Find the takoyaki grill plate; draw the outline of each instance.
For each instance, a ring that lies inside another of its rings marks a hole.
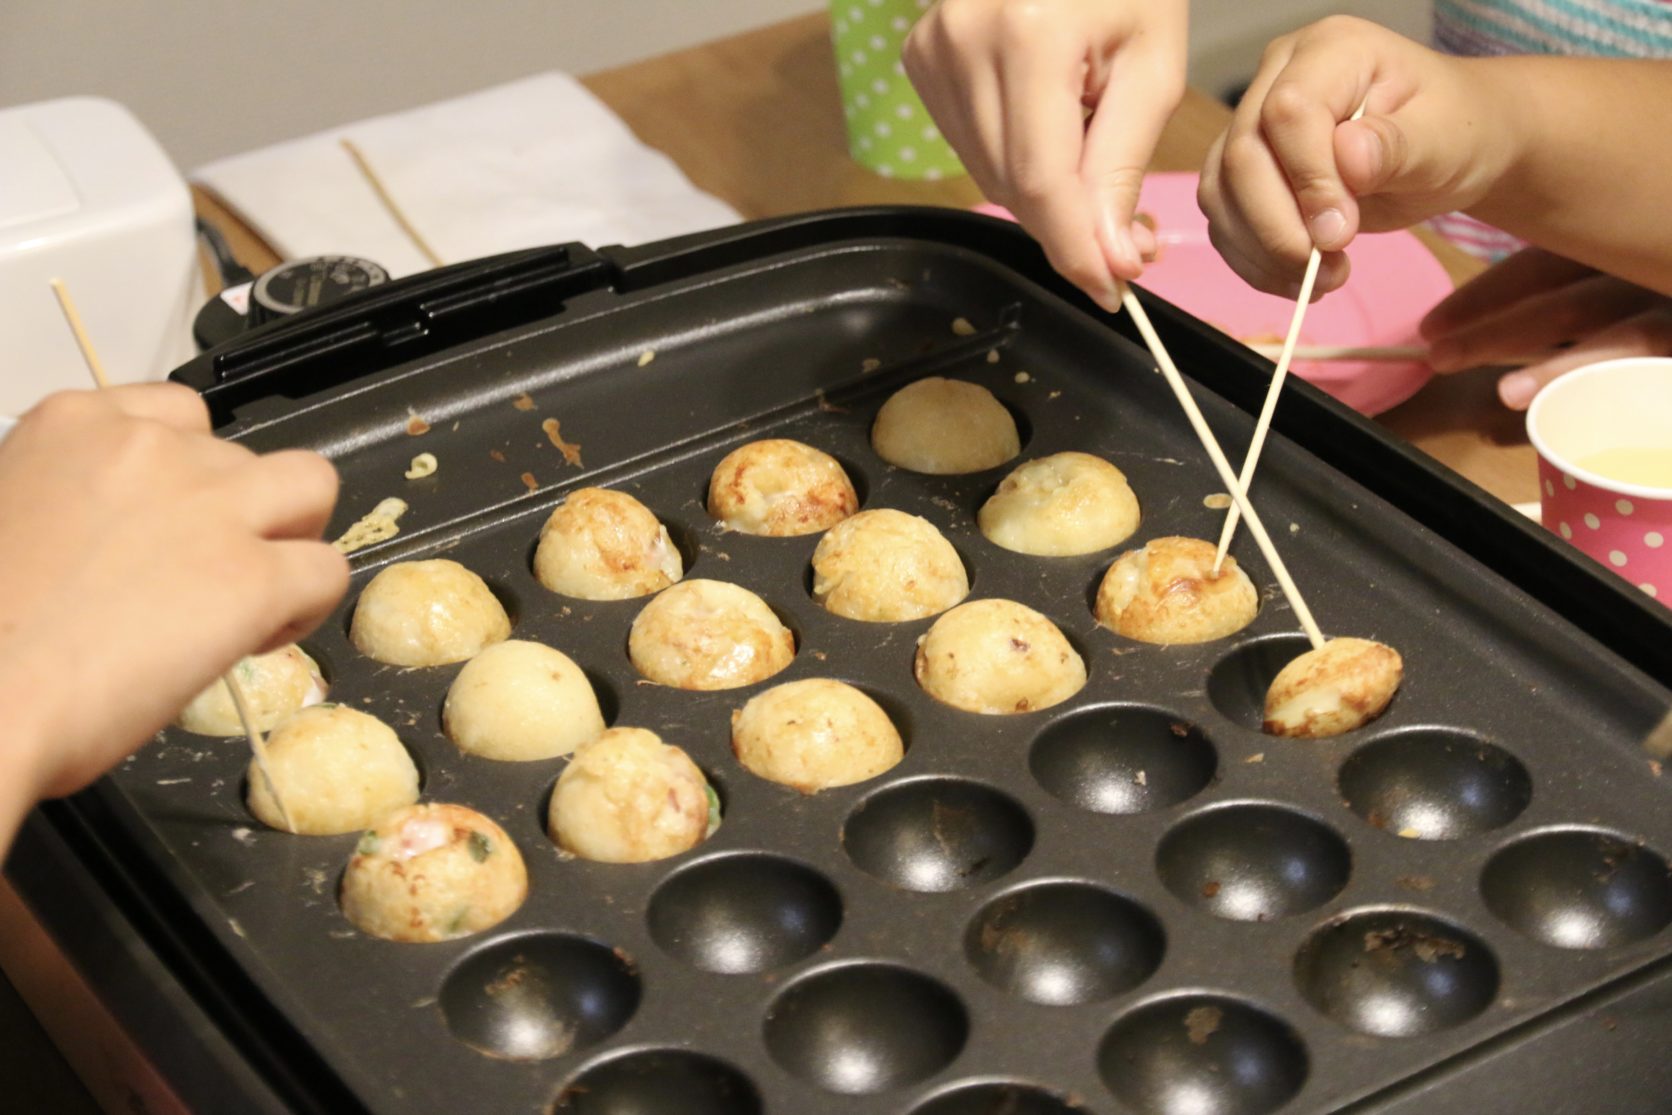
[[[119,853],[116,887],[144,888],[161,911],[144,929],[194,957],[187,984],[213,982],[248,1024],[237,1042],[295,1110],[530,1113],[1226,1113],[1480,1109],[1482,1088],[1506,1109],[1648,1111],[1664,1107],[1656,1014],[1622,1008],[1661,986],[1672,954],[1672,788],[1636,745],[1667,705],[1672,624],[1650,602],[1301,385],[1284,405],[1259,475],[1257,503],[1326,632],[1378,638],[1403,652],[1407,677],[1389,712],[1367,728],[1324,742],[1274,739],[1257,730],[1264,685],[1305,640],[1246,532],[1233,551],[1264,592],[1259,618],[1238,636],[1197,647],[1148,647],[1097,627],[1089,598],[1114,553],[1044,560],[998,550],[974,528],[974,511],[1007,471],[935,478],[887,467],[868,447],[868,424],[889,392],[931,373],[987,385],[1019,418],[1024,460],[1071,448],[1101,454],[1125,470],[1144,512],[1133,546],[1163,534],[1215,537],[1222,515],[1203,500],[1222,489],[1144,349],[1060,285],[1020,234],[973,216],[890,209],[781,222],[630,251],[530,253],[448,271],[255,334],[177,374],[207,391],[229,435],[258,450],[307,445],[330,454],[344,477],[335,533],[391,495],[410,503],[399,537],[357,554],[349,599],[305,645],[329,672],[333,696],[392,724],[424,772],[423,798],[481,809],[514,836],[531,872],[527,904],[492,931],[448,944],[402,945],[361,935],[339,912],[335,889],[356,837],[304,838],[264,829],[243,805],[244,744],[169,731],[72,808]],[[724,824],[701,846],[672,860],[625,867],[563,858],[544,834],[544,805],[563,760],[508,765],[462,756],[440,732],[440,704],[459,666],[401,671],[360,657],[345,636],[358,590],[389,561],[449,556],[481,574],[509,606],[516,636],[557,646],[589,671],[611,724],[649,727],[690,752],[723,798]],[[868,508],[897,507],[935,522],[963,555],[976,597],[1013,598],[1052,617],[1086,658],[1090,682],[1070,701],[1042,712],[985,718],[936,704],[912,680],[913,645],[931,621],[872,626],[827,615],[808,595],[812,537],[778,540],[722,533],[702,506],[708,472],[732,447],[764,436],[796,437],[842,460]],[[760,594],[797,634],[795,663],[762,686],[695,694],[643,683],[626,658],[627,629],[644,602],[590,603],[549,594],[529,571],[540,524],[566,492],[586,484],[629,490],[668,523],[694,576],[736,582]],[[909,749],[899,767],[869,782],[808,797],[749,775],[729,752],[729,713],[767,685],[821,675],[859,685],[895,718]],[[1240,458],[1268,368],[1162,304],[1152,305],[1226,450]],[[1604,1032],[1617,1040],[1607,1074],[1545,1068]],[[582,461],[568,464],[541,424],[553,418]],[[402,477],[420,451],[438,457],[433,477]]]

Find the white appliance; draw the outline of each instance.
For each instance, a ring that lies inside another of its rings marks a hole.
[[[65,284],[112,383],[160,379],[194,353],[189,322],[204,297],[189,187],[153,137],[123,106],[109,100],[78,97],[0,109],[0,416],[20,414],[48,393],[65,388],[87,388],[94,385],[49,283],[56,278]]]

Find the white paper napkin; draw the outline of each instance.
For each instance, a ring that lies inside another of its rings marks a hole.
[[[451,263],[516,249],[577,240],[593,247],[641,243],[736,222],[737,212],[691,184],[670,159],[639,141],[620,119],[572,77],[553,71],[457,98],[361,122],[210,163],[191,176],[232,206],[274,249],[287,258],[349,253],[377,262],[399,277],[431,266],[380,201],[339,140],[353,140],[413,225],[443,260]]]

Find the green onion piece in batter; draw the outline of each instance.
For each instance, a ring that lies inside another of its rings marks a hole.
[[[717,794],[711,786],[705,783],[705,791],[708,802],[708,824],[705,836],[713,834],[721,824],[721,805]]]
[[[361,855],[373,855],[377,853],[381,845],[381,839],[375,831],[365,831],[357,845],[357,853]]]
[[[473,860],[478,863],[484,862],[493,851],[492,842],[483,834],[473,830],[468,837],[468,850]]]

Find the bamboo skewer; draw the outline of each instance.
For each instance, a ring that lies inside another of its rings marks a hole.
[[[1430,354],[1429,349],[1421,345],[1341,345],[1315,344],[1296,346],[1291,359],[1299,361],[1350,362],[1427,363]],[[1492,360],[1481,366],[1504,367],[1529,365],[1547,359],[1549,355],[1524,354]],[[1258,354],[1271,359],[1279,358],[1283,349],[1283,342],[1255,342],[1243,341],[1244,345]]]
[[[364,154],[353,141],[345,137],[340,139],[340,144],[350,157],[373,191],[379,201],[416,248],[433,267],[444,267],[444,260],[432,248],[398,204]]]
[[[265,781],[288,831],[297,831],[291,815],[268,765],[265,741],[249,709],[247,699],[237,678],[236,665],[223,676],[244,729],[257,767]],[[103,390],[110,386],[101,361],[81,319],[75,304],[65,284],[56,277],[49,282],[73,334],[82,358],[99,389]]]
[[[1123,293],[1122,303],[1131,316],[1219,475],[1235,503],[1242,511],[1259,548],[1272,570],[1313,648],[1322,648],[1325,639],[1265,528],[1249,501],[1245,490],[1238,486],[1233,470],[1179,372],[1138,300],[1129,287]]]
[[[1311,300],[1321,262],[1321,252],[1315,245],[1310,252],[1288,331],[1266,394],[1241,471],[1235,482],[1233,497],[1248,493],[1268,433],[1280,392],[1295,354],[1306,310]],[[1247,501],[1239,499],[1227,513],[1215,555],[1213,573],[1219,572],[1236,529],[1240,511]],[[1358,121],[1365,111],[1365,103],[1361,102],[1348,119]]]

